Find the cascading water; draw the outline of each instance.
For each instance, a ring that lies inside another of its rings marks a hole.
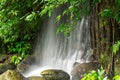
[[[36,65],[31,66],[27,72],[23,73],[23,75],[27,77],[32,76],[38,76],[40,75],[40,71],[46,69],[60,69],[65,71],[69,73],[69,75],[71,71],[74,63],[77,62],[82,63],[80,62],[85,62],[90,60],[90,55],[92,55],[87,53],[91,53],[92,50],[89,48],[91,48],[90,43],[90,32],[89,17],[84,17],[80,20],[82,21],[77,22],[76,27],[75,29],[71,31],[69,37],[66,37],[60,33],[61,34],[56,35],[56,33],[57,27],[64,21],[62,18],[62,21],[58,23],[57,21],[56,23],[56,16],[59,14],[57,9],[57,11],[54,12],[50,18],[45,20],[42,27],[42,35],[38,35],[38,39],[36,45],[34,53],[36,57]]]

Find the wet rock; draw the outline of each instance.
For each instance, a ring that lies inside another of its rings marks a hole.
[[[28,80],[46,80],[44,78],[35,76],[31,76],[33,77],[29,77]]]
[[[71,73],[72,75],[72,80],[80,80],[84,75],[85,74],[89,72],[91,70],[96,70],[100,68],[100,63],[98,62],[94,62],[82,63],[78,63],[76,62],[73,67],[73,69]]]
[[[28,80],[26,79],[18,72],[14,70],[7,70],[7,71],[0,75],[0,80]]]
[[[1,74],[9,69],[12,70],[13,70],[17,67],[13,64],[11,63],[7,63],[3,64],[0,64],[0,74]]]
[[[45,70],[41,72],[42,77],[46,79],[44,80],[70,80],[70,78],[69,74],[68,74],[62,70],[50,69],[46,70]]]
[[[35,56],[31,55],[27,57],[23,60],[17,65],[17,70],[21,73],[22,73],[27,70],[28,70],[28,68],[32,65],[34,65],[35,61]]]

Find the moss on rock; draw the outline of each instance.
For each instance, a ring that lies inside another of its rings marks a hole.
[[[14,70],[7,70],[7,71],[0,75],[0,80],[25,80],[25,78],[18,72]]]
[[[35,76],[32,76],[27,79],[31,80],[46,80],[44,78]]]
[[[41,72],[42,77],[43,77],[47,80],[70,80],[70,78],[69,74],[68,74],[62,70],[52,69],[47,69],[49,70],[45,70]]]

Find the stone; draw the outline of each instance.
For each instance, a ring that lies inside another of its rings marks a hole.
[[[100,68],[100,63],[98,62],[92,62],[84,63],[80,63],[76,62],[73,67],[73,69],[71,73],[72,77],[72,80],[79,80],[85,75],[83,74],[87,74],[90,70],[96,70]]]
[[[28,70],[28,68],[32,65],[34,65],[35,61],[35,56],[31,55],[30,55],[23,60],[17,65],[17,70],[21,73],[22,73]]]
[[[46,80],[44,78],[36,76],[32,76],[27,79],[29,80]]]
[[[63,71],[63,70],[52,69],[49,69],[42,71],[41,74],[44,79],[45,77],[45,80],[70,80],[70,78],[69,74]]]
[[[7,71],[0,75],[0,80],[28,80],[26,79],[18,72],[14,70],[7,70]]]
[[[17,67],[13,64],[11,63],[5,63],[3,64],[4,63],[0,64],[0,74],[1,74],[9,69],[12,70],[13,70]]]

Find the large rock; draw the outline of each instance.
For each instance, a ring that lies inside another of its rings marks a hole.
[[[7,70],[7,71],[0,75],[0,80],[28,80],[26,79],[18,72],[14,70]]]
[[[35,61],[35,56],[31,55],[30,55],[23,60],[17,65],[17,70],[21,73],[25,72],[24,71],[28,70],[28,68],[32,65],[34,65]]]
[[[46,80],[44,78],[35,76],[32,76],[27,79],[29,80]]]
[[[95,62],[83,63],[77,63],[77,61],[74,65],[72,72],[71,71],[72,76],[72,80],[80,80],[84,75],[85,74],[89,72],[91,70],[96,70],[100,68],[100,63],[99,62]]]
[[[12,70],[13,70],[17,67],[13,64],[11,63],[5,63],[3,64],[4,63],[0,64],[0,74],[1,74],[9,69]]]
[[[62,70],[50,69],[46,70],[45,70],[41,72],[42,77],[46,79],[44,80],[70,80],[70,78],[69,74],[68,74]]]

